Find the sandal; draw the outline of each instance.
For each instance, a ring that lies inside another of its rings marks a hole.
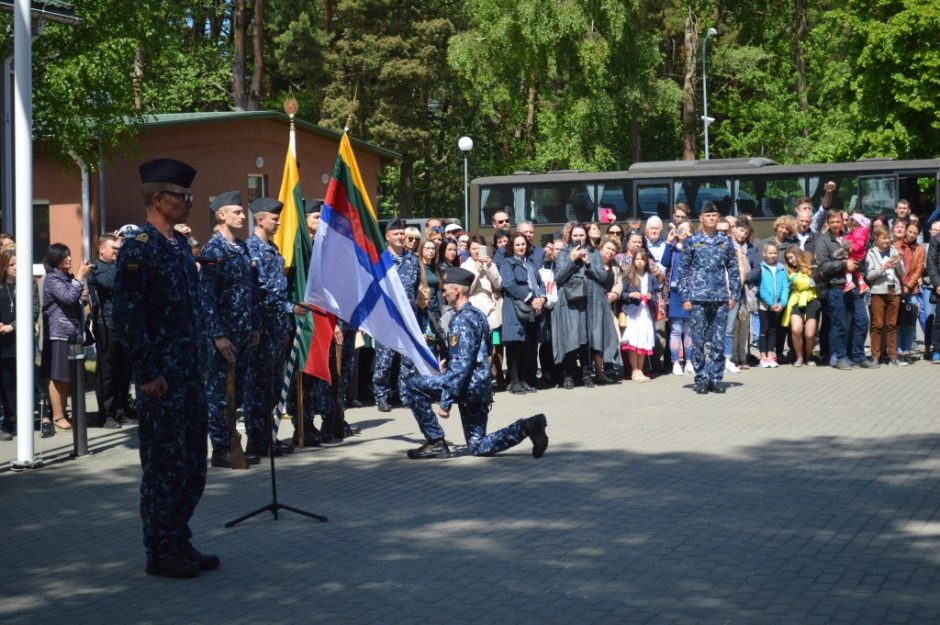
[[[66,417],[55,418],[54,421],[55,429],[58,431],[68,431],[72,429],[72,425]],[[66,425],[61,425],[62,422]]]

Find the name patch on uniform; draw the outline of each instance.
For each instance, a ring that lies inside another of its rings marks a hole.
[[[450,345],[450,347],[456,347],[458,343],[458,337],[456,334],[452,334],[449,339]]]
[[[126,266],[126,270],[129,271],[138,271],[139,267],[137,264],[127,264]]]

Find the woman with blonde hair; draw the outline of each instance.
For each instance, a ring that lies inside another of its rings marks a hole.
[[[421,237],[420,231],[416,227],[410,226],[405,229],[405,241],[404,246],[405,250],[409,251],[416,255],[421,256],[418,252],[418,247]]]

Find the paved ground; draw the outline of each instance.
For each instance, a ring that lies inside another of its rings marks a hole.
[[[278,464],[278,492],[283,502],[330,516],[325,525],[285,511],[276,522],[267,514],[228,530],[222,524],[271,500],[266,464],[244,472],[210,469],[208,488],[194,519],[198,547],[221,554],[222,569],[182,581],[145,577],[137,503],[139,473],[135,429],[92,430],[94,456],[16,475],[8,471],[15,444],[0,442],[0,520],[0,623],[254,624],[263,623],[924,623],[940,623],[940,368],[921,362],[909,368],[843,372],[820,368],[753,370],[729,378],[734,384],[727,396],[695,396],[689,378],[664,377],[649,384],[497,396],[491,428],[540,410],[548,414],[551,443],[545,458],[533,460],[528,443],[498,457],[426,462],[407,461],[403,452],[420,441],[415,423],[404,409],[383,415],[370,408],[349,411],[349,419],[364,427],[362,435],[340,447],[303,450]],[[61,434],[41,443],[47,460],[66,455],[71,441]],[[458,421],[444,422],[450,439],[462,441]]]

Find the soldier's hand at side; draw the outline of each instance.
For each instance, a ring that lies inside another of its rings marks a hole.
[[[449,418],[449,412],[438,406],[437,411],[438,416],[442,418]]]
[[[300,304],[295,304],[293,310],[293,314],[297,316],[306,316],[309,312],[309,310],[303,306],[299,305]]]
[[[447,360],[440,360],[439,363],[439,371],[442,373],[446,372],[446,368]]]
[[[733,309],[736,304],[736,300],[730,299],[728,301],[728,310]],[[691,304],[688,310],[691,309]],[[779,311],[779,305],[777,305],[778,309]]]
[[[690,311],[692,310],[692,306],[691,302],[683,302],[682,306],[684,311]]]
[[[147,396],[157,399],[161,398],[168,390],[168,385],[165,378],[162,375],[149,382],[140,385],[140,390]]]
[[[230,363],[234,363],[236,351],[234,346],[225,336],[214,339],[215,345],[225,360]]]
[[[260,343],[260,337],[261,339],[260,331],[256,330],[251,332],[251,337],[250,342],[251,346],[258,346]]]

